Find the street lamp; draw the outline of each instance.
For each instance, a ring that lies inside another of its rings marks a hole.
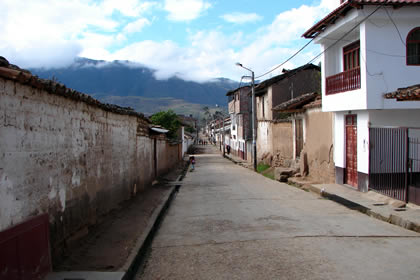
[[[252,92],[252,98],[251,102],[252,106],[251,105],[252,125],[252,141],[253,147],[252,145],[253,163],[254,171],[258,170],[257,169],[257,161],[256,154],[257,156],[256,145],[256,131],[255,120],[256,116],[255,103],[255,90],[254,73],[251,69],[244,67],[241,63],[237,62],[236,65],[242,68],[251,72],[251,76],[252,82],[251,86]]]

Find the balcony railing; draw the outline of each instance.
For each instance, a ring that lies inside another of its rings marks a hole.
[[[326,78],[326,95],[335,94],[341,92],[349,91],[361,88],[360,67],[355,68]]]

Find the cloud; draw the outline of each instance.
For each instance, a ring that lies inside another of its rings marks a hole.
[[[58,67],[70,64],[76,56],[83,56],[94,59],[113,60],[129,60],[156,69],[156,78],[165,79],[175,76],[188,80],[203,81],[217,77],[226,77],[236,79],[247,73],[234,64],[238,61],[255,71],[257,75],[265,72],[289,57],[308,41],[300,35],[337,5],[338,0],[322,0],[315,5],[304,5],[278,14],[272,22],[252,32],[223,33],[223,28],[208,30],[195,28],[195,31],[187,32],[186,45],[169,40],[159,41],[143,40],[138,36],[130,35],[152,24],[145,16],[148,12],[160,9],[169,13],[168,19],[178,21],[190,21],[202,15],[211,6],[206,0],[167,0],[161,5],[154,1],[129,0],[125,1],[110,0],[96,1],[74,0],[70,1],[38,0],[25,1],[1,0],[0,8],[0,54],[21,67]],[[293,68],[308,61],[320,50],[312,45],[284,67]],[[250,14],[242,14],[234,13],[229,19],[240,23],[241,18],[256,18]],[[272,75],[279,73],[275,71]]]
[[[199,17],[203,12],[211,7],[211,4],[205,1],[201,0],[165,0],[164,9],[169,12],[168,19],[174,21],[188,21],[193,20]]]
[[[17,1],[12,0],[1,0],[0,5],[0,48],[0,53],[5,56],[13,63],[19,63],[21,67],[39,67],[44,60],[44,67],[58,67],[60,62],[64,65],[72,62],[74,58],[82,53],[91,52],[92,49],[103,49],[113,44],[118,44],[124,39],[123,35],[117,35],[122,23],[113,18],[115,12],[132,17],[145,13],[158,4],[154,2],[146,2],[139,0],[128,0],[124,1],[106,0],[100,3],[91,1],[79,0],[66,1],[46,0]],[[128,32],[133,32],[140,29],[141,21],[137,20],[126,26]]]
[[[140,32],[145,26],[150,25],[150,21],[148,19],[144,18],[140,18],[135,21],[129,23],[124,27],[123,32],[126,33],[133,33]]]
[[[222,16],[221,16],[224,20],[231,23],[240,24],[248,23],[252,22],[256,22],[262,19],[263,18],[259,15],[255,13],[246,13],[234,12],[236,13],[226,14]]]
[[[154,7],[158,6],[158,2],[151,1],[129,0],[123,0],[125,1],[117,0],[105,0],[98,6],[103,10],[105,14],[110,15],[115,11],[121,12],[120,13],[125,16],[137,17],[150,10]]]

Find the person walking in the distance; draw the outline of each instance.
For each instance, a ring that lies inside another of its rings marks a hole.
[[[190,156],[191,171],[194,171],[195,167],[195,157],[194,156]]]

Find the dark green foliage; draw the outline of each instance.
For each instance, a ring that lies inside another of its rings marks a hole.
[[[177,132],[180,127],[181,127],[181,123],[178,117],[172,110],[167,110],[169,111],[163,111],[153,114],[150,118],[153,124],[159,125],[169,130],[168,135],[167,133],[168,138],[172,139],[176,139],[177,137]]]
[[[193,127],[189,126],[186,126],[185,129],[186,132],[191,133],[191,134],[196,132],[196,131]]]

